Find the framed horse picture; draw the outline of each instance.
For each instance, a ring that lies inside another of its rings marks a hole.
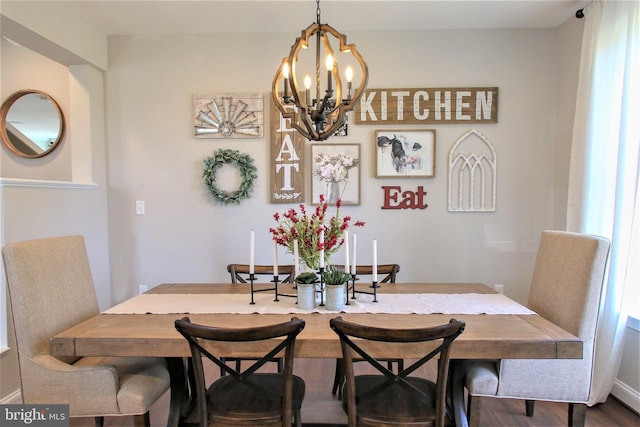
[[[435,177],[435,163],[436,133],[435,129],[399,130],[376,130],[376,178],[387,177],[410,178],[419,177]]]

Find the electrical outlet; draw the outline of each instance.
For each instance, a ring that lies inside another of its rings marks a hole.
[[[504,293],[504,285],[502,284],[495,284],[494,286],[494,290],[499,293],[502,294]]]
[[[148,286],[146,285],[139,285],[139,293],[141,294],[147,291],[148,291]]]
[[[136,215],[145,215],[145,202],[140,200],[135,202]]]

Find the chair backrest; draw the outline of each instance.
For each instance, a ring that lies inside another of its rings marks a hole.
[[[175,327],[188,341],[192,357],[196,387],[196,396],[201,425],[207,425],[207,411],[205,375],[202,360],[203,355],[217,365],[232,378],[240,382],[250,382],[250,376],[284,350],[284,366],[282,374],[284,379],[284,386],[282,391],[272,389],[272,393],[282,392],[282,420],[290,420],[292,415],[292,393],[294,348],[296,337],[305,327],[305,321],[294,317],[288,322],[270,325],[247,328],[222,328],[191,323],[189,317],[185,317],[175,321]],[[248,367],[242,371],[233,368],[231,364],[226,364],[224,358],[213,354],[214,350],[210,346],[206,346],[205,342],[253,342],[273,339],[273,346],[271,350],[256,360]]]
[[[400,270],[400,266],[397,264],[378,264],[377,267],[378,279],[378,283],[396,283],[396,275]],[[373,265],[356,265],[356,276],[367,275],[372,275],[373,269]]]
[[[227,270],[230,274],[231,279],[231,283],[248,283],[249,269],[249,264],[227,264]],[[273,278],[273,265],[254,265],[254,272],[257,282],[270,282]],[[279,265],[278,268],[279,279],[280,283],[293,283],[294,265]]]
[[[99,308],[83,236],[63,236],[7,244],[2,249],[18,350],[19,354],[31,357],[42,354],[50,354],[49,338],[99,313]],[[58,357],[59,359],[71,364],[76,358]]]
[[[353,352],[357,353],[357,358],[362,358],[388,378],[388,384],[399,383],[403,384],[419,393],[419,391],[406,382],[406,378],[425,363],[438,355],[438,372],[436,382],[436,396],[435,409],[437,426],[443,426],[446,412],[446,391],[450,354],[450,347],[453,342],[464,330],[465,322],[452,319],[448,324],[425,328],[405,329],[396,329],[367,326],[345,321],[340,316],[330,320],[330,326],[340,338],[345,369],[346,379],[346,386],[345,393],[349,420],[355,421],[356,402],[360,396],[355,396],[355,379],[353,365]],[[436,347],[429,350],[425,349],[425,356],[413,363],[396,374],[365,351],[358,340],[351,340],[352,336],[361,340],[376,341],[376,348],[380,348],[385,343],[415,343],[440,341]],[[426,396],[427,401],[433,396]]]
[[[594,339],[604,275],[607,262],[610,244],[609,240],[601,237],[562,231],[543,231],[537,254],[528,302],[528,307],[543,317],[582,339],[587,340]]]

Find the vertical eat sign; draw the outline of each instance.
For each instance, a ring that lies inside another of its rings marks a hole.
[[[304,188],[305,138],[291,127],[288,119],[284,119],[271,99],[270,106],[270,178],[270,202],[279,204],[288,203],[304,203]]]

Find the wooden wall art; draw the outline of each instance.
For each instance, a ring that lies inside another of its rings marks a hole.
[[[497,123],[498,107],[498,87],[469,87],[467,88],[436,88],[414,89],[367,89],[357,105],[355,111],[355,124],[449,124],[472,123]]]
[[[305,199],[304,167],[305,163],[305,137],[289,126],[289,119],[284,119],[272,100],[270,100],[270,158],[269,162],[270,168],[270,202],[275,204],[296,203],[303,203]]]
[[[452,212],[491,212],[496,210],[497,170],[497,156],[494,147],[484,136],[475,130],[470,130],[461,137],[452,147],[449,154],[448,199],[448,210]]]
[[[342,144],[330,143],[328,144],[313,144],[311,148],[312,204],[318,204],[320,195],[324,193],[327,203],[335,204],[339,198],[344,205],[360,205],[360,144]]]
[[[204,93],[194,95],[194,134],[196,138],[202,139],[206,138],[215,139],[234,139],[263,138],[264,103],[262,94],[219,94]]]
[[[376,130],[376,177],[435,177],[435,163],[436,131],[429,129],[417,130]]]

